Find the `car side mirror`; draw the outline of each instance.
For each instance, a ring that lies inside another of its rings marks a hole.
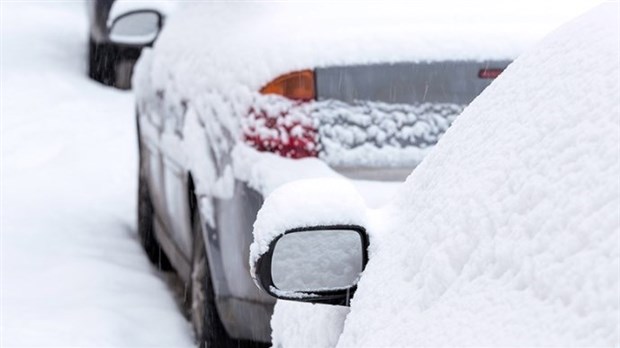
[[[162,17],[157,11],[151,10],[139,10],[125,13],[115,18],[109,27],[109,37],[111,41],[120,44],[134,45],[143,46],[152,44],[157,37],[162,26]]]
[[[267,252],[259,257],[255,265],[255,280],[259,287],[276,298],[297,301],[348,306],[350,299],[355,292],[357,283],[368,260],[368,237],[364,228],[359,226],[341,225],[342,226],[317,226],[292,229],[279,236],[272,241]]]

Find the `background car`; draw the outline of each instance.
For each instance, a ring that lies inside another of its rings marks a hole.
[[[572,21],[543,40],[536,48],[521,55],[488,89],[475,99],[383,209],[368,209],[356,188],[340,180],[310,180],[288,183],[268,196],[255,221],[251,261],[257,284],[268,294],[287,301],[279,301],[272,321],[274,346],[315,346],[335,330],[332,346],[607,346],[619,346],[620,234],[620,102],[620,48],[619,3],[611,1]],[[291,300],[352,306],[350,313],[335,307],[295,305]]]
[[[95,0],[85,2],[88,8],[89,22],[88,74],[91,78],[104,84],[124,89],[130,88],[133,67],[140,55],[142,48],[153,44],[162,27],[166,15],[174,5],[170,2],[160,1],[140,2],[120,0]]]

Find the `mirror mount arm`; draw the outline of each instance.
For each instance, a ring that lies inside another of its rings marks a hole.
[[[291,292],[290,294],[278,290],[274,285],[271,271],[273,254],[276,243],[284,236],[291,233],[324,230],[349,230],[356,231],[360,236],[362,244],[362,272],[368,261],[368,253],[369,239],[365,229],[357,225],[324,225],[320,226],[305,227],[288,230],[271,241],[267,252],[260,256],[255,265],[256,273],[256,281],[261,289],[265,291],[270,295],[279,299],[312,303],[319,304],[327,304],[343,306],[350,306],[349,302],[357,289],[357,284],[346,289],[318,291],[308,292]]]

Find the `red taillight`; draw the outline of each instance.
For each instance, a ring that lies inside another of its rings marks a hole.
[[[318,153],[317,139],[318,135],[316,130],[312,124],[308,119],[304,120],[297,119],[299,115],[293,116],[287,111],[271,114],[268,110],[262,109],[259,110],[251,109],[248,115],[247,125],[244,130],[244,141],[259,151],[275,153],[281,156],[296,159],[308,157],[317,157]]]
[[[262,100],[249,110],[247,117],[243,125],[245,143],[260,151],[274,153],[284,157],[292,158],[317,157],[318,153],[318,134],[305,102],[294,102],[279,98],[265,96],[266,100]]]
[[[293,158],[316,157],[318,153],[318,135],[312,120],[304,108],[305,102],[315,100],[315,76],[313,70],[303,70],[280,76],[260,89],[260,93],[264,95],[249,111],[244,127],[244,141],[259,151],[275,153],[284,157]],[[288,99],[284,99],[268,95],[277,95]]]
[[[496,78],[502,73],[504,69],[498,68],[487,68],[479,70],[478,77],[482,79],[492,79]]]
[[[294,100],[299,100],[306,101],[315,99],[315,91],[314,72],[311,70],[302,70],[281,76],[269,83],[260,90],[260,94],[276,94]]]

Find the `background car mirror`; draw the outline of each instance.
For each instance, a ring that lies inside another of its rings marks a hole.
[[[109,29],[109,37],[112,42],[131,45],[150,45],[157,37],[161,28],[162,20],[161,16],[158,12],[151,10],[140,10],[126,13],[114,19]]]
[[[344,226],[319,226],[289,230],[271,243],[269,250],[258,259],[256,266],[257,281],[260,287],[274,297],[282,299],[306,302],[342,305],[348,305],[349,301],[356,289],[356,285],[368,259],[367,254],[368,238],[364,228],[357,226]]]

